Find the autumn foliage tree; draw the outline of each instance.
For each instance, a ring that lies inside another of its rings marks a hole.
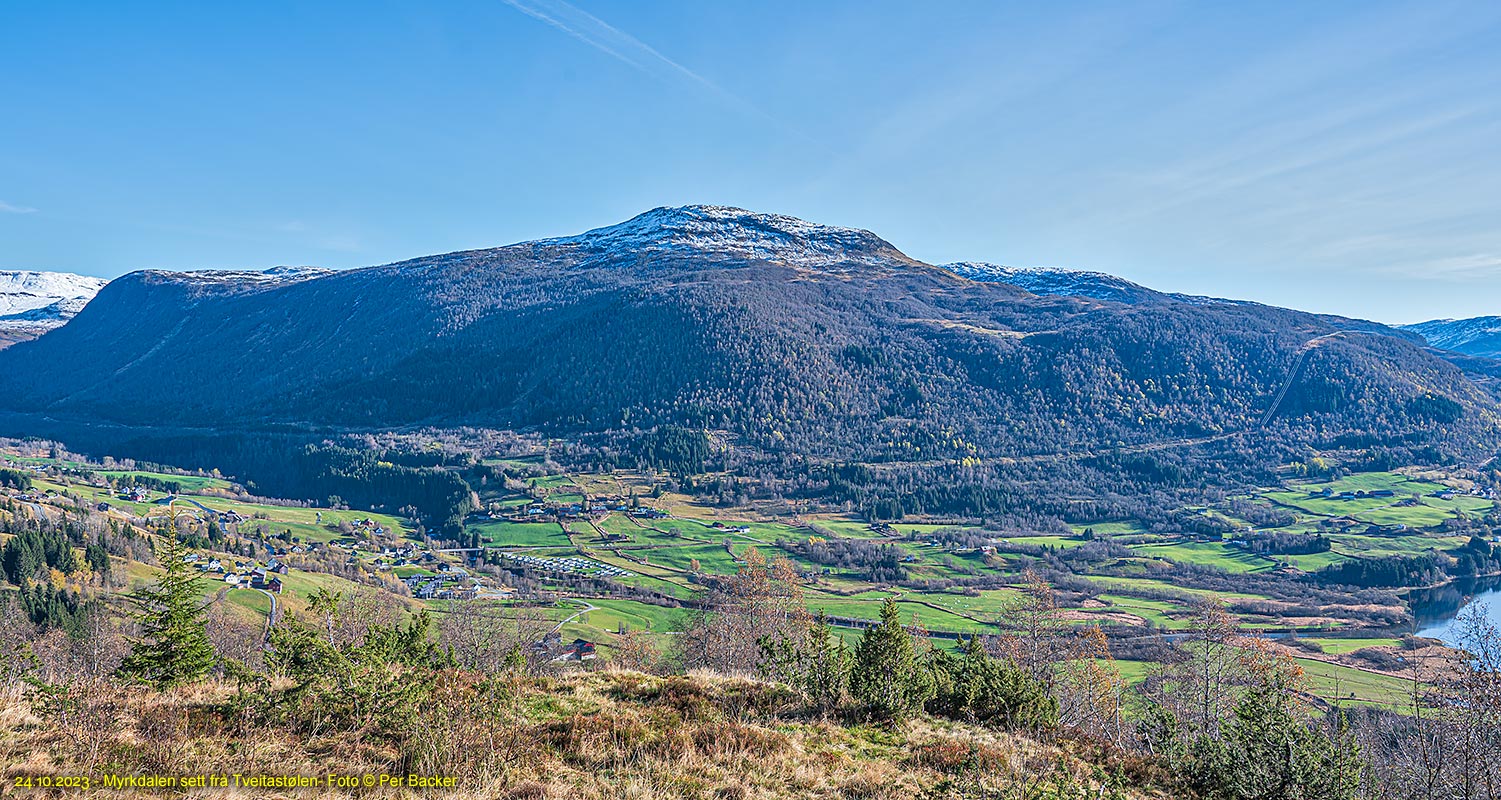
[[[785,559],[769,561],[754,548],[750,548],[736,574],[719,580],[708,591],[703,609],[678,639],[678,655],[685,669],[707,669],[726,674],[754,675],[760,673],[764,656],[762,641],[804,640],[812,620],[804,604],[795,566]]]

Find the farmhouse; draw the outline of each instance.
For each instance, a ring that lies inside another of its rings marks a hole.
[[[596,647],[594,643],[581,639],[576,639],[567,646],[557,660],[577,660],[582,661],[596,658]]]

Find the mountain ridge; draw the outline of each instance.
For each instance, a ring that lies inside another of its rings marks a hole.
[[[1501,316],[1479,316],[1481,317],[1440,319],[1398,326],[1402,329],[1421,335],[1434,347],[1467,355],[1493,359],[1501,359]]]
[[[1007,283],[975,281],[907,256],[873,233],[713,205],[655,210],[585,234],[433,256],[362,269],[253,278],[241,273],[134,272],[110,283],[66,326],[0,353],[0,408],[23,420],[71,420],[94,427],[337,430],[462,426],[544,431],[551,435],[599,438],[627,454],[652,445],[654,431],[677,428],[723,431],[739,459],[768,460],[791,470],[794,460],[928,464],[969,458],[1080,457],[1108,446],[1168,457],[1161,447],[1242,436],[1257,465],[1295,457],[1300,448],[1337,448],[1365,440],[1453,459],[1491,447],[1497,404],[1455,367],[1383,328],[1258,304],[1165,302],[1121,303],[1034,293]]]

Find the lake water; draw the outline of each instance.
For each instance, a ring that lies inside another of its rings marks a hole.
[[[1436,589],[1415,590],[1409,593],[1409,602],[1413,611],[1417,636],[1439,639],[1450,645],[1458,644],[1454,639],[1452,627],[1455,619],[1463,609],[1480,604],[1488,605],[1488,617],[1496,626],[1501,627],[1501,577],[1458,581]]]

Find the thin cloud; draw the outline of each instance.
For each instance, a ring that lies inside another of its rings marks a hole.
[[[502,0],[507,4],[526,15],[544,23],[587,45],[655,78],[685,80],[745,114],[777,122],[764,112],[701,75],[675,61],[644,42],[563,0]]]
[[[1474,254],[1444,258],[1408,265],[1398,265],[1388,271],[1404,276],[1428,279],[1436,279],[1460,282],[1483,280],[1492,280],[1501,274],[1501,255],[1490,253],[1474,253]]]
[[[14,205],[0,200],[0,213],[23,214],[28,214],[36,212],[35,208]]]

